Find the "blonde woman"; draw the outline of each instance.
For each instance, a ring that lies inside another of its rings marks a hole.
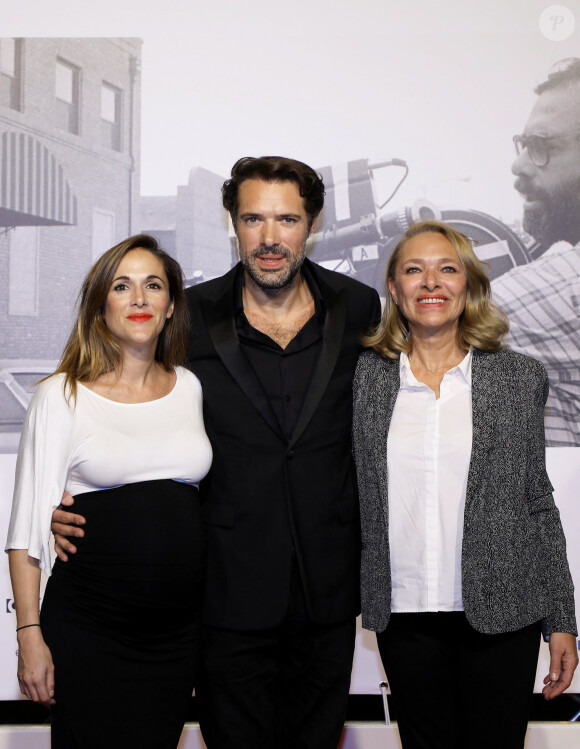
[[[87,275],[81,292],[78,316],[57,371],[40,384],[29,407],[19,449],[14,499],[7,544],[16,609],[19,652],[18,676],[22,692],[32,700],[51,705],[52,746],[58,749],[99,749],[113,745],[172,749],[177,745],[194,683],[199,641],[199,619],[205,564],[205,545],[196,487],[211,464],[211,449],[203,425],[201,387],[195,375],[183,368],[188,328],[181,268],[151,237],[138,234],[104,253]],[[51,573],[49,541],[51,515],[65,490],[75,496],[75,506],[91,523],[84,539],[76,541],[83,552],[65,564],[57,560],[48,582],[40,615],[38,609],[40,570]]]
[[[489,281],[466,236],[439,222],[425,222],[411,226],[393,252],[387,267],[387,301],[380,327],[365,341],[369,350],[361,355],[354,383],[354,447],[360,495],[363,545],[361,576],[363,626],[375,632],[391,690],[404,749],[475,749],[494,746],[510,749],[523,748],[541,633],[550,640],[551,662],[543,694],[550,700],[569,686],[577,661],[573,587],[566,557],[565,540],[545,467],[543,410],[549,387],[544,367],[537,361],[501,347],[508,326],[505,315],[491,303]]]

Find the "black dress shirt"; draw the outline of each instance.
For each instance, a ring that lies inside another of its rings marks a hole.
[[[285,349],[268,336],[252,326],[246,317],[243,309],[242,292],[244,275],[240,274],[240,280],[236,292],[236,327],[241,347],[256,373],[284,433],[289,441],[296,424],[315,368],[322,349],[325,310],[321,293],[308,270],[303,266],[302,275],[308,286],[315,302],[315,312]]]

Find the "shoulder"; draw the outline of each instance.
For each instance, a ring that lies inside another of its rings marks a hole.
[[[360,355],[358,361],[358,366],[362,369],[372,369],[398,367],[399,363],[398,358],[397,360],[389,359],[381,356],[372,349],[365,349]]]
[[[388,359],[381,356],[371,349],[367,349],[361,353],[358,359],[355,376],[355,382],[359,383],[371,377],[375,377],[379,373],[383,373],[386,377],[394,376],[398,376],[399,370],[399,360]]]
[[[496,352],[486,352],[475,350],[473,361],[474,371],[486,371],[495,372],[499,377],[513,379],[531,384],[535,382],[540,384],[547,381],[547,375],[545,367],[539,360],[508,348],[502,348]]]
[[[37,407],[45,403],[55,403],[66,402],[64,389],[65,383],[65,374],[59,373],[50,376],[38,384],[31,400],[31,404]]]
[[[65,390],[65,374],[55,374],[38,384],[27,408],[26,422],[29,426],[33,424],[40,425],[48,422],[52,424],[56,423],[64,426],[75,413],[75,403],[73,398],[66,399]]]
[[[542,281],[549,285],[553,285],[555,280],[559,280],[565,283],[573,283],[580,273],[580,244],[572,246],[562,242],[558,242],[542,255],[529,263],[516,266],[491,282],[492,289],[494,294],[504,291],[513,291],[513,287],[520,284],[526,285],[525,291],[531,293]]]
[[[232,288],[239,268],[239,262],[229,271],[223,275],[188,288],[185,293],[189,303],[194,303],[200,299],[209,298],[214,298],[224,293],[228,288]]]
[[[185,367],[177,366],[175,369],[177,380],[177,386],[190,389],[192,388],[197,392],[201,392],[201,384],[199,379],[192,371]]]
[[[318,283],[322,282],[326,284],[336,291],[343,289],[350,293],[366,297],[370,300],[378,297],[377,292],[369,286],[351,277],[338,272],[329,270],[321,266],[316,263],[306,259],[305,262],[308,268]]]

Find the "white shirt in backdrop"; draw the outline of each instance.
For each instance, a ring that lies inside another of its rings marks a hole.
[[[389,513],[389,537],[392,580],[392,612],[463,611],[461,581],[461,557],[463,518],[472,439],[471,394],[471,351],[461,363],[446,372],[442,380],[438,399],[430,388],[416,379],[411,370],[407,355],[402,353],[400,359],[400,386],[389,430],[387,450]]]

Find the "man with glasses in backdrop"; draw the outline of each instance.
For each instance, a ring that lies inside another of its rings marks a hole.
[[[570,58],[555,64],[545,81],[536,87],[537,99],[522,134],[514,137],[517,156],[511,169],[516,177],[515,186],[524,199],[523,227],[544,249],[540,257],[529,264],[516,267],[492,283],[494,301],[504,309],[510,320],[510,346],[541,360],[546,367],[550,381],[550,393],[546,410],[546,440],[548,446],[580,446],[580,85],[580,58]]]

